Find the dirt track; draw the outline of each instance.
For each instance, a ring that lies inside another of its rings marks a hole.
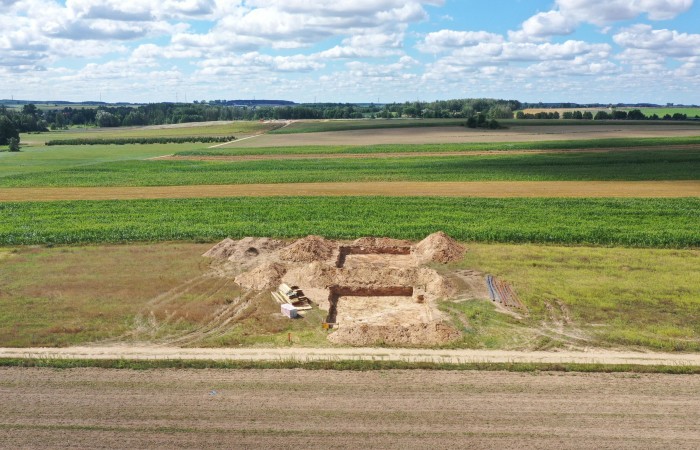
[[[295,359],[303,361],[322,360],[388,360],[414,362],[435,362],[454,363],[487,362],[590,363],[607,364],[674,365],[693,365],[700,366],[700,353],[662,353],[618,352],[602,350],[593,350],[585,352],[554,352],[534,351],[528,352],[496,350],[442,350],[387,348],[242,348],[188,348],[157,346],[132,346],[124,345],[104,347],[94,346],[55,348],[0,348],[0,358],[48,358],[87,359],[187,359],[222,360],[284,360]]]
[[[524,142],[581,139],[596,139],[638,137],[700,136],[700,126],[693,123],[688,124],[636,125],[580,125],[568,126],[564,125],[544,126],[515,126],[502,130],[480,130],[456,126],[452,127],[425,127],[342,131],[292,134],[266,134],[243,142],[229,144],[224,147],[276,147],[299,146],[356,145],[457,143],[478,142]]]
[[[0,368],[0,441],[5,448],[400,448],[689,448],[700,447],[700,376],[608,374],[405,371],[349,372],[286,370],[151,370],[147,371],[80,369],[67,370]]]
[[[509,197],[565,197],[569,198],[604,197],[641,197],[672,198],[700,196],[700,181],[656,181],[646,182],[584,181],[569,181],[565,182],[388,182],[322,183],[212,185],[145,187],[76,187],[54,188],[0,188],[0,201],[102,200],[185,198],[208,198],[274,196],[426,196],[502,198]]]

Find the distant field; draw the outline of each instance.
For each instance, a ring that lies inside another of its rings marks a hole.
[[[123,161],[89,165],[50,171],[0,177],[0,187],[79,186],[146,186],[323,182],[374,181],[502,181],[623,180],[697,180],[700,176],[700,149],[693,150],[641,151],[637,152],[549,154],[507,154],[471,156],[380,158],[337,159],[269,160],[236,162],[157,160],[149,161]]]
[[[316,234],[332,238],[356,238],[362,236],[387,236],[410,239],[419,239],[437,230],[442,230],[459,240],[510,243],[549,243],[646,247],[699,247],[700,198],[666,199],[554,199],[522,198],[498,199],[427,197],[280,197],[103,201],[0,202],[0,245],[65,244],[143,241],[202,240],[209,242],[226,237],[265,236],[288,238]]]
[[[103,139],[116,138],[145,137],[175,137],[198,136],[215,136],[246,135],[264,132],[280,126],[279,124],[254,121],[234,121],[230,122],[214,122],[138,127],[92,128],[75,128],[67,130],[33,134],[22,134],[21,139],[22,144],[41,145],[48,140],[73,139],[84,139],[99,138]]]
[[[21,152],[16,153],[0,152],[0,178],[22,174],[41,172],[55,172],[61,169],[83,167],[106,162],[133,160],[137,160],[169,154],[173,152],[206,148],[207,144],[193,143],[187,144],[170,144],[126,145],[62,146],[48,147],[43,145],[34,147],[23,147]]]
[[[646,116],[651,116],[655,114],[662,117],[668,114],[672,116],[677,113],[682,114],[686,114],[689,118],[700,117],[700,108],[680,108],[669,107],[665,108],[636,108],[641,110]],[[628,111],[635,108],[629,108]]]
[[[369,120],[359,119],[352,119],[348,120],[306,120],[296,121],[288,126],[272,131],[271,134],[285,134],[308,133],[372,129],[395,128],[433,127],[454,126],[458,126],[463,124],[466,119],[373,119]]]
[[[504,129],[492,130],[474,129],[458,126],[407,126],[391,128],[357,129],[338,131],[280,134],[270,133],[250,139],[237,141],[224,147],[271,147],[275,148],[313,146],[361,146],[399,144],[404,145],[427,144],[513,143],[532,142],[632,138],[695,137],[700,136],[700,122],[626,121],[629,123],[603,123],[591,121],[569,125],[560,121],[538,121],[534,123],[524,120],[518,120]]]
[[[395,153],[469,152],[490,151],[533,150],[623,149],[633,149],[637,147],[654,147],[691,146],[700,145],[700,136],[682,136],[678,137],[624,138],[564,140],[550,141],[502,142],[478,142],[427,144],[391,144],[369,145],[338,145],[322,146],[318,145],[275,147],[246,147],[246,143],[239,147],[235,146],[179,151],[174,155],[183,156],[226,156],[249,155],[277,155],[350,154]]]

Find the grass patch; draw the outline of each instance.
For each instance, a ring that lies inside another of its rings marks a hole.
[[[529,142],[474,143],[418,144],[407,145],[399,144],[393,144],[358,146],[302,146],[247,148],[238,146],[213,149],[188,150],[176,152],[175,155],[188,156],[225,156],[287,154],[354,154],[424,152],[459,152],[482,151],[537,150],[566,150],[612,148],[657,147],[676,145],[695,145],[700,144],[700,136],[693,137],[663,137],[641,138],[618,138]]]
[[[132,330],[135,325],[134,318],[151,299],[201,274],[206,268],[200,256],[206,246],[182,243],[165,245],[95,246],[51,248],[28,248],[0,251],[0,311],[0,345],[14,347],[41,346],[68,346],[115,337]],[[189,311],[185,308],[181,308],[184,314]]]
[[[144,186],[324,182],[401,181],[639,181],[660,180],[697,180],[700,173],[700,150],[658,151],[607,153],[535,154],[426,157],[347,159],[273,160],[230,162],[159,160],[151,161],[123,161],[69,168],[58,171],[0,177],[0,187],[126,186]]]
[[[700,250],[676,250],[564,247],[557,246],[471,244],[465,260],[459,265],[493,274],[511,283],[527,306],[530,314],[529,319],[514,322],[512,318],[486,311],[470,302],[459,304],[463,317],[467,317],[474,332],[465,334],[464,344],[472,348],[518,348],[549,349],[573,341],[580,345],[588,345],[585,340],[590,339],[594,346],[623,346],[669,351],[700,351],[700,287],[695,279],[700,270]],[[548,341],[542,340],[543,323]]]
[[[226,237],[261,236],[288,238],[317,234],[332,238],[354,239],[363,236],[386,236],[408,239],[419,239],[440,229],[462,241],[525,243],[550,243],[647,247],[700,247],[700,236],[697,225],[700,221],[700,198],[666,199],[558,199],[518,198],[506,199],[415,197],[261,197],[255,198],[187,199],[100,201],[0,202],[0,245],[97,243],[143,241],[197,240],[212,241]]]
[[[108,145],[83,146],[27,147],[23,146],[21,152],[15,153],[8,152],[0,153],[0,180],[7,177],[40,172],[44,173],[57,171],[70,168],[85,167],[108,162],[143,159],[170,154],[179,151],[192,150],[201,148],[204,144],[194,143],[172,144],[163,145],[157,144],[116,146]]]
[[[633,365],[629,364],[621,365],[562,363],[464,363],[460,364],[416,362],[347,360],[309,361],[286,360],[280,361],[239,361],[175,360],[129,360],[125,359],[109,360],[69,359],[38,359],[0,358],[0,367],[36,367],[60,369],[89,368],[136,370],[175,369],[277,369],[331,370],[350,371],[395,370],[437,370],[531,372],[571,372],[594,373],[656,373],[685,375],[700,374],[700,367],[694,366]]]

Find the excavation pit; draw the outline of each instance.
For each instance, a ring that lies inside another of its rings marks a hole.
[[[402,286],[368,287],[351,287],[331,286],[329,290],[328,302],[329,306],[329,312],[325,322],[334,324],[351,323],[374,322],[377,316],[386,316],[388,311],[394,312],[399,315],[415,313],[419,314],[425,309],[414,297],[414,288]]]
[[[405,246],[380,247],[372,246],[340,246],[338,249],[338,254],[335,265],[337,268],[352,267],[357,267],[365,265],[378,265],[387,266],[392,265],[403,266],[416,264],[411,256],[411,246]]]

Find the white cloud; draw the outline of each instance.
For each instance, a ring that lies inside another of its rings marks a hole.
[[[696,34],[680,33],[674,30],[662,29],[655,30],[649,25],[639,24],[625,29],[613,36],[613,40],[619,45],[631,49],[647,50],[655,54],[673,57],[685,57],[700,56],[700,34]]]
[[[523,22],[521,30],[510,32],[510,39],[519,41],[548,39],[550,36],[571,34],[579,26],[584,23],[588,23],[602,27],[616,22],[633,19],[645,14],[651,20],[669,20],[689,10],[693,4],[693,0],[556,0],[555,8],[549,11],[536,14]]]
[[[428,53],[438,53],[457,48],[468,46],[473,46],[482,43],[500,43],[504,41],[503,37],[500,35],[483,31],[457,31],[444,29],[439,31],[430,33],[416,46],[420,51]]]

